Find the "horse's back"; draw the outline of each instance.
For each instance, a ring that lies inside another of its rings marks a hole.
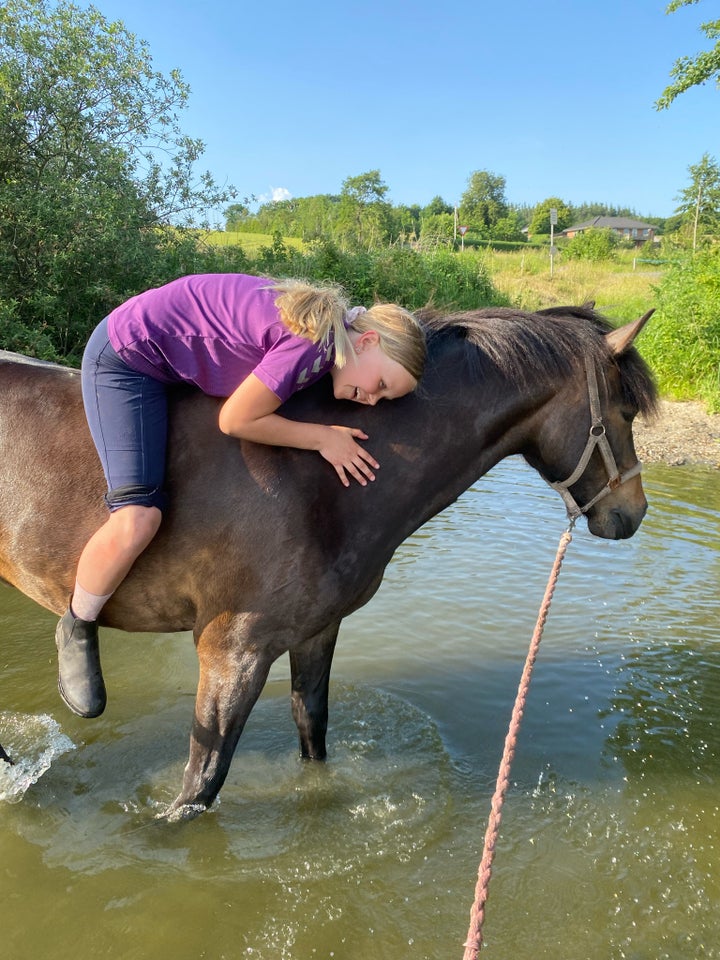
[[[63,434],[70,427],[89,437],[82,407],[80,372],[72,368],[6,351],[0,352],[0,448],[7,448],[21,442],[36,429],[42,429],[44,422],[47,429],[57,430],[61,425]],[[50,415],[50,421],[45,420]]]
[[[90,438],[83,411],[79,373],[69,368],[0,350],[0,575],[46,607],[55,610],[62,609],[72,585],[72,556],[76,560],[82,547],[85,531],[78,519],[93,514],[91,503],[97,500],[97,484],[102,482],[102,474]],[[95,524],[99,525],[99,511],[94,511]]]
[[[71,372],[76,372],[64,365],[49,361],[47,361],[10,351],[0,349],[0,363],[11,363],[25,365],[32,367],[40,367]]]
[[[208,596],[214,596],[219,604],[237,604],[240,595],[257,604],[268,590],[276,564],[298,563],[304,551],[296,548],[288,561],[288,542],[291,532],[307,545],[302,527],[309,503],[298,492],[305,472],[293,452],[242,442],[223,435],[216,424],[220,401],[188,388],[171,392],[167,484],[171,502],[159,534],[138,561],[103,613],[109,624],[135,630],[174,630],[191,628]],[[0,576],[49,609],[62,613],[72,589],[78,558],[89,537],[108,518],[103,498],[107,484],[85,420],[79,371],[0,351]],[[312,479],[312,501],[322,494],[324,483]]]

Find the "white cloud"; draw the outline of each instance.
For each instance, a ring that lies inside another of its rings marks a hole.
[[[290,191],[283,187],[270,187],[269,193],[263,193],[257,197],[257,202],[261,204],[272,202],[279,202],[291,199],[292,195]]]

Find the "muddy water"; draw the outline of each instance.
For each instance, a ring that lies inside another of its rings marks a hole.
[[[0,741],[24,763],[0,773],[0,955],[8,960],[42,957],[207,958],[388,960],[461,957],[488,811],[515,689],[565,517],[561,502],[521,462],[512,460],[498,468],[400,549],[375,600],[343,624],[333,675],[328,764],[321,767],[299,763],[289,708],[287,663],[279,662],[249,723],[217,807],[189,825],[160,824],[153,817],[177,792],[185,759],[196,677],[194,653],[188,636],[106,634],[104,660],[111,701],[102,719],[84,722],[68,714],[56,696],[51,616],[7,587],[0,586]],[[653,467],[645,471],[651,510],[637,537],[623,543],[600,542],[578,528],[570,545],[543,639],[514,765],[487,908],[483,957],[621,960],[720,958],[720,646],[718,632],[720,565],[720,474],[710,469]]]

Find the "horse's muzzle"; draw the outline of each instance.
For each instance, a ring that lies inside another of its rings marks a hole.
[[[587,515],[588,528],[590,533],[601,538],[613,540],[629,539],[636,533],[647,511],[647,501],[643,499],[643,503],[638,509],[630,510],[625,507],[618,507],[607,510],[597,507],[592,513]]]

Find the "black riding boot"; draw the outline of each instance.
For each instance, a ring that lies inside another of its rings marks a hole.
[[[100,662],[97,621],[85,621],[74,617],[69,607],[57,625],[55,639],[58,652],[59,671],[58,686],[61,697],[71,711],[84,718],[93,718],[102,714],[106,705],[106,692]]]

